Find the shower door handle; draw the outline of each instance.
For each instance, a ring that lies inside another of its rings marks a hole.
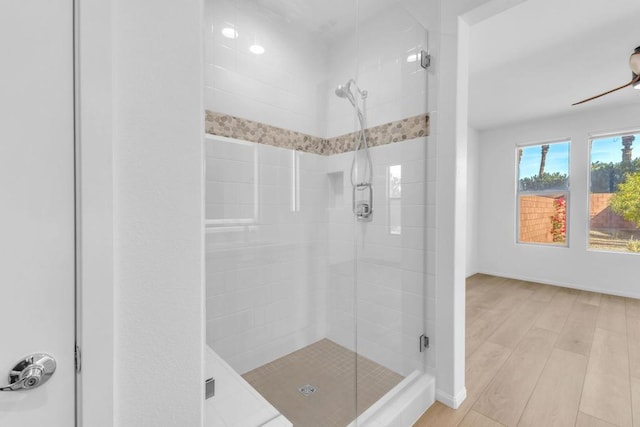
[[[44,353],[38,353],[27,356],[15,364],[9,373],[9,384],[5,386],[0,386],[0,391],[6,391],[29,390],[38,387],[47,382],[56,370],[56,362],[54,358]]]

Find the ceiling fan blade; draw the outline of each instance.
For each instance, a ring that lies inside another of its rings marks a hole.
[[[608,91],[589,98],[576,103],[572,104],[572,106],[579,105],[606,95],[622,89],[632,85],[639,81],[640,79],[640,75],[638,75],[633,78],[630,82],[616,88]]]

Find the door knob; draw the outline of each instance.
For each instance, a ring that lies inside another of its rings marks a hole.
[[[8,391],[27,390],[36,388],[48,381],[56,369],[56,362],[54,358],[44,353],[38,353],[27,356],[15,364],[9,373],[9,385],[5,386],[0,386],[0,391]]]

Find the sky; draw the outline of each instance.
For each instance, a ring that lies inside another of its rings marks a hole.
[[[593,140],[591,148],[591,162],[599,161],[605,163],[613,162],[616,163],[621,161],[622,155],[621,151],[622,145],[620,136]],[[545,172],[552,173],[558,172],[562,174],[568,174],[569,164],[570,143],[567,141],[563,142],[549,144],[549,151],[547,154],[545,165]],[[541,154],[541,145],[523,147],[523,153],[520,165],[520,178],[535,176],[539,173]],[[633,159],[640,157],[640,134],[637,134],[633,146]]]
[[[591,148],[591,156],[592,162],[599,161],[605,163],[613,162],[616,163],[621,161],[622,157],[621,149],[623,148],[620,135],[617,137],[612,137],[593,140]],[[636,138],[632,145],[633,151],[632,158],[634,159],[640,157],[640,134],[635,135]]]
[[[569,142],[550,143],[545,163],[545,172],[552,174],[556,172],[563,174],[568,174],[569,168]],[[541,145],[522,147],[523,153],[520,163],[520,178],[535,176],[539,174],[541,155]]]

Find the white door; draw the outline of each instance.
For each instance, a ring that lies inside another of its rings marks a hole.
[[[47,382],[32,390],[0,391],[0,427],[72,427],[75,422],[74,323],[74,132],[73,107],[73,0],[2,0],[0,4],[0,347],[0,387],[7,385],[9,370],[23,357],[33,353],[47,353],[57,360],[57,369]]]

